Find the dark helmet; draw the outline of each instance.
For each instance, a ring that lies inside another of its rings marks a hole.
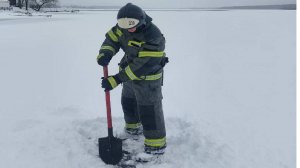
[[[130,29],[128,28],[138,27],[146,23],[146,15],[144,11],[139,7],[130,3],[128,3],[120,9],[117,16],[118,22],[118,26],[124,29]]]

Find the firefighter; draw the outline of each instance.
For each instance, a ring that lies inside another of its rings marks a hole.
[[[129,2],[119,10],[117,17],[118,23],[109,30],[99,52],[97,59],[98,64],[102,66],[107,66],[112,58],[121,48],[125,53],[119,64],[120,71],[115,75],[102,79],[102,87],[106,90],[111,90],[122,83],[123,85],[121,101],[124,117],[126,123],[125,130],[128,134],[135,135],[143,134],[145,136],[144,147],[146,153],[151,154],[163,154],[166,147],[166,134],[162,104],[162,88],[163,68],[168,61],[164,51],[165,47],[165,39],[159,28],[152,23],[152,18],[147,15],[141,8]]]

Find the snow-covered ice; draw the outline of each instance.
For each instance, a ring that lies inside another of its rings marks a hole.
[[[168,147],[162,163],[141,165],[137,167],[190,168],[296,168],[296,109],[295,105],[296,63],[296,12],[279,10],[235,10],[233,11],[152,11],[147,13],[154,18],[154,23],[160,27],[167,40],[166,52],[171,61],[166,67],[163,91],[164,97],[164,108],[167,130]],[[0,167],[13,168],[25,167],[42,168],[113,167],[104,164],[97,156],[97,138],[107,136],[104,93],[100,87],[101,68],[96,64],[96,57],[105,34],[116,22],[117,11],[105,11],[101,12],[82,12],[75,14],[54,14],[49,18],[40,16],[16,16],[8,12],[0,12]],[[120,86],[111,92],[114,133],[121,136],[124,126],[120,101]],[[122,58],[122,52],[113,58],[110,68],[110,75],[118,71],[117,63]]]

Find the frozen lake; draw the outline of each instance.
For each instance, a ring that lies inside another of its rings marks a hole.
[[[164,163],[146,167],[160,167],[247,168],[296,168],[296,11],[272,10],[235,10],[233,11],[152,11],[147,12],[166,37],[166,52],[171,62],[166,66],[163,91],[164,97],[164,109],[167,125],[168,148],[164,157]],[[0,97],[0,167],[15,168],[20,167],[41,168],[108,167],[97,158],[96,138],[106,136],[105,109],[104,95],[100,85],[103,70],[96,64],[96,56],[106,33],[116,22],[117,11],[80,12],[76,14],[54,14],[50,17],[34,16],[14,16],[10,13],[0,12],[0,74],[1,78]],[[120,101],[121,85],[111,93],[115,132],[121,135],[123,125]],[[110,65],[110,75],[118,72],[117,64],[123,56],[120,52],[113,59]]]

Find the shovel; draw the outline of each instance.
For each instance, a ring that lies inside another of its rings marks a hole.
[[[105,91],[106,99],[107,118],[108,130],[108,137],[100,138],[98,139],[99,149],[99,155],[102,160],[107,164],[115,165],[119,163],[123,156],[122,147],[122,140],[113,136],[112,120],[111,113],[110,94],[110,92],[109,91]],[[106,65],[103,69],[104,71],[104,77],[107,78],[108,78],[108,69]]]

